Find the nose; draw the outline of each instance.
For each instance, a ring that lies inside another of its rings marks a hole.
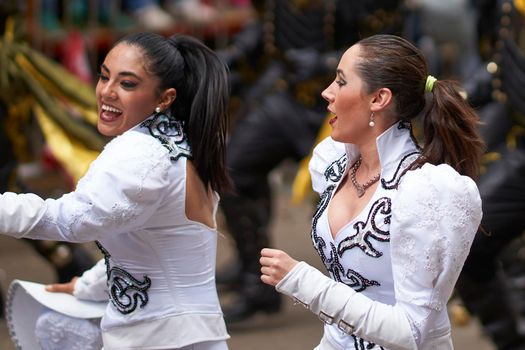
[[[331,85],[326,88],[326,89],[322,91],[321,96],[329,103],[333,101],[333,93],[331,91]]]
[[[116,99],[117,95],[114,88],[112,84],[108,82],[101,84],[100,82],[99,85],[99,89],[101,97],[105,99],[112,100]]]

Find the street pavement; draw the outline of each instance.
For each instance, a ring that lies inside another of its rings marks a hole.
[[[314,349],[322,335],[322,323],[317,317],[299,305],[294,306],[290,299],[286,298],[281,312],[274,314],[259,314],[244,322],[228,327],[231,338],[228,342],[230,350],[305,350]],[[275,216],[271,229],[273,240],[273,247],[283,249],[296,259],[305,261],[323,270],[319,259],[312,246],[309,236],[310,219],[314,209],[314,203],[308,200],[298,205],[291,204],[289,197],[289,182],[277,173],[272,181],[275,194]],[[0,236],[0,283],[5,294],[8,285],[14,278],[48,283],[55,281],[55,274],[49,264],[34,252],[25,241]],[[472,319],[465,327],[453,326],[453,342],[456,350],[495,350],[495,348],[481,332],[476,320]],[[233,243],[222,223],[222,219],[219,212],[219,225],[221,229],[218,248],[217,263],[219,267],[227,265],[233,254]],[[0,350],[15,350],[10,340],[4,320],[0,320]],[[229,292],[220,291],[221,300],[226,301],[230,296]],[[95,245],[89,244],[85,246],[96,254]]]

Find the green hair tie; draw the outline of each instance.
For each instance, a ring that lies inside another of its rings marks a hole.
[[[430,75],[428,75],[425,84],[425,92],[432,92],[435,81],[437,81],[437,80],[434,76]]]

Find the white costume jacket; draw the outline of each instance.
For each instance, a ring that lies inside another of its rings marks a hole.
[[[154,115],[110,142],[79,182],[75,191],[56,199],[43,200],[32,194],[19,194],[7,193],[0,196],[0,233],[19,237],[77,242],[96,241],[104,254],[106,264],[107,292],[100,289],[92,295],[95,300],[109,292],[110,302],[101,323],[105,350],[176,348],[203,341],[222,340],[229,338],[222,315],[215,284],[215,273],[217,234],[216,229],[187,219],[185,211],[187,157],[191,154],[180,124],[162,115]],[[80,284],[75,292],[79,297],[91,295]],[[101,279],[95,267],[92,279]],[[218,203],[218,195],[214,195],[216,208]]]
[[[474,180],[459,174],[449,166],[426,164],[417,170],[403,171],[419,156],[419,149],[413,141],[407,124],[397,123],[376,139],[381,165],[381,178],[373,197],[360,214],[332,237],[328,222],[327,214],[331,199],[341,181],[358,157],[357,148],[350,144],[344,145],[327,138],[315,148],[310,167],[314,190],[322,195],[313,219],[311,232],[313,244],[327,269],[331,279],[302,261],[276,286],[277,290],[292,297],[316,314],[325,322],[325,332],[318,349],[434,349],[445,350],[453,348],[450,333],[451,329],[446,307],[481,220],[481,201]]]

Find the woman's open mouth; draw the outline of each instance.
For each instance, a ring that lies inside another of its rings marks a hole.
[[[103,104],[101,107],[100,118],[103,121],[108,122],[112,122],[118,119],[119,117],[122,113],[122,111],[114,107],[107,105]]]

